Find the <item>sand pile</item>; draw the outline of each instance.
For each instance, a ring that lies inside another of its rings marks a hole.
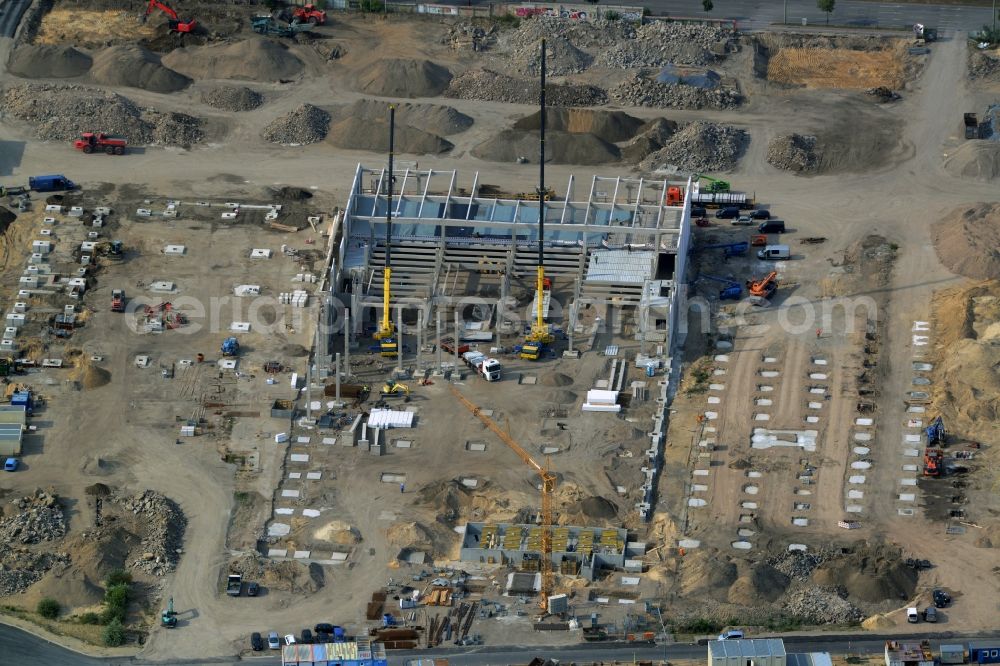
[[[773,602],[783,595],[792,581],[788,576],[766,563],[758,563],[751,566],[741,567],[741,574],[730,587],[727,593],[727,600],[731,603],[748,606],[754,606],[762,601]]]
[[[612,163],[620,160],[621,154],[617,146],[590,134],[575,134],[567,132],[546,132],[546,162],[556,164],[593,165]],[[482,159],[500,162],[516,162],[522,157],[534,162],[537,158],[539,138],[538,132],[523,131],[510,129],[503,131],[472,149],[471,154]]]
[[[94,59],[90,74],[94,81],[103,85],[133,87],[160,93],[169,93],[179,91],[191,84],[191,79],[163,65],[158,55],[138,46],[113,46],[98,54]]]
[[[776,137],[769,143],[767,151],[767,162],[777,168],[802,173],[815,172],[819,167],[821,159],[817,149],[817,138],[813,136],[806,136],[798,134],[789,134]]]
[[[388,151],[388,120],[374,120],[351,116],[336,123],[330,128],[328,141],[339,148],[369,151],[383,153]],[[438,136],[414,127],[397,125],[394,138],[395,142],[394,149],[400,153],[411,154],[440,154],[451,150],[453,144]]]
[[[663,118],[659,118],[645,124],[631,141],[622,148],[622,156],[625,161],[638,162],[665,146],[676,131],[678,127],[677,123]]]
[[[163,58],[164,64],[195,79],[227,79],[261,81],[274,81],[293,78],[304,70],[303,62],[283,44],[269,39],[255,37],[247,40],[224,44],[187,47],[173,50]]]
[[[40,45],[24,45],[13,51],[10,56],[8,63],[8,70],[15,75],[27,78],[69,78],[84,75],[91,67],[93,62],[90,56],[70,46]]]
[[[975,140],[966,142],[961,145],[944,160],[944,168],[952,175],[957,178],[971,178],[984,181],[991,181],[1000,176],[1000,142]]]
[[[363,70],[354,80],[354,89],[360,92],[381,97],[406,97],[411,98],[440,96],[448,86],[452,79],[452,75],[448,69],[429,60],[413,59],[384,59]]]
[[[918,575],[916,570],[904,564],[900,551],[884,544],[861,544],[845,557],[829,560],[819,565],[813,573],[812,580],[818,587],[843,589],[852,600],[873,603],[889,600],[910,599],[915,592]]]
[[[361,536],[357,529],[342,521],[334,520],[320,528],[314,534],[315,539],[341,545],[352,545],[361,542]]]
[[[537,104],[539,100],[539,82],[533,79],[517,78],[486,69],[466,71],[453,79],[444,94],[447,97],[519,104]],[[551,107],[599,106],[608,103],[608,93],[603,89],[589,85],[564,85],[547,82],[546,89],[546,104]]]
[[[449,106],[432,104],[402,103],[396,105],[395,121],[397,126],[408,126],[422,130],[428,133],[445,136],[462,132],[471,127],[474,122],[472,118]],[[372,121],[388,122],[388,103],[370,99],[362,99],[344,108],[335,114],[338,118],[345,119],[351,117],[363,118]]]
[[[316,143],[323,140],[327,135],[329,128],[330,116],[326,111],[310,104],[305,104],[292,111],[277,118],[266,126],[262,133],[262,137],[269,142],[286,145],[296,145]]]
[[[578,134],[590,133],[612,144],[632,139],[640,129],[645,125],[645,121],[620,111],[557,108],[546,110],[546,130],[562,131]],[[513,129],[536,131],[540,129],[540,111],[515,121]]]
[[[107,370],[94,365],[90,360],[88,356],[80,354],[74,361],[74,366],[71,370],[68,378],[72,381],[76,383],[78,387],[84,390],[99,388],[108,384],[111,380],[111,373]]]
[[[264,101],[263,95],[253,89],[242,86],[237,87],[231,86],[215,86],[202,91],[201,96],[202,102],[218,109],[235,112],[240,112],[253,110],[261,106]]]
[[[643,166],[648,169],[656,170],[668,165],[676,166],[685,170],[701,172],[728,171],[734,169],[738,161],[742,156],[749,139],[749,134],[744,130],[729,126],[700,121],[695,121],[685,126],[670,137],[666,145],[644,161]]]
[[[709,597],[723,600],[727,597],[729,588],[735,583],[738,578],[737,566],[730,558],[712,549],[699,549],[680,560],[680,595],[689,598],[693,595],[700,597]]]
[[[1000,279],[1000,204],[991,204],[981,203],[970,206],[965,206],[955,210],[932,227],[932,237],[939,260],[953,273],[976,279]]]
[[[162,113],[150,108],[141,109],[129,99],[119,95],[81,86],[60,86],[44,84],[25,84],[5,89],[2,98],[2,105],[11,116],[28,122],[36,126],[36,136],[43,140],[67,141],[77,137],[82,128],[98,128],[110,134],[126,137],[131,144],[152,144],[188,146],[201,140],[203,136],[200,119],[180,113]]]

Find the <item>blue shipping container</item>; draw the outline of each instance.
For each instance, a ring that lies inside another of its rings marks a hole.
[[[1000,642],[994,642],[990,643],[969,643],[969,659],[971,663],[985,664],[1000,663]]]

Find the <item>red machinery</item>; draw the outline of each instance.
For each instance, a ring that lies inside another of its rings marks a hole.
[[[937,477],[941,475],[944,462],[944,452],[940,449],[926,448],[924,456],[924,476]]]
[[[768,298],[773,294],[777,287],[777,273],[773,271],[761,281],[751,280],[748,285],[748,290],[751,296],[762,298]]]
[[[318,9],[312,4],[307,4],[301,7],[297,7],[293,9],[292,14],[293,22],[302,22],[314,25],[324,25],[326,21],[326,11]]]
[[[114,312],[125,312],[125,297],[124,290],[118,289],[114,289],[112,292],[112,301],[111,310]]]
[[[80,138],[74,141],[74,148],[88,154],[102,151],[109,155],[123,155],[128,144],[126,139],[110,137],[102,132],[85,132],[81,134]]]
[[[158,9],[168,16],[169,31],[183,34],[192,33],[196,27],[196,20],[183,21],[179,19],[178,14],[171,8],[158,0],[150,0],[142,19],[143,24],[154,9]]]

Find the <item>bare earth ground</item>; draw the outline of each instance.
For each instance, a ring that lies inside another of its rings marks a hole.
[[[998,588],[988,551],[971,547],[976,535],[946,536],[942,522],[898,515],[904,392],[910,391],[914,320],[929,321],[932,292],[960,281],[940,266],[930,242],[929,226],[959,204],[997,198],[975,182],[953,179],[941,166],[942,157],[961,143],[955,109],[983,107],[986,96],[965,86],[965,43],[956,37],[936,44],[924,70],[895,106],[872,107],[855,93],[787,89],[755,81],[744,70],[747,107],[734,111],[628,110],[636,116],[723,121],[748,129],[753,140],[730,181],[772,206],[799,236],[825,236],[822,246],[792,246],[801,258],[785,263],[776,308],[751,313],[751,325],[737,330],[727,374],[719,437],[708,507],[690,512],[689,534],[732,557],[742,500],[760,504],[751,559],[798,542],[818,547],[835,538],[882,538],[937,566],[920,578],[919,593],[939,584],[955,592],[957,604],[947,611],[943,628],[967,632],[992,626]],[[238,421],[233,441],[258,457],[259,473],[249,474],[219,460],[224,438],[204,437],[176,445],[176,417],[189,418],[211,377],[178,377],[167,387],[154,366],[142,375],[131,360],[144,346],[103,308],[117,279],[133,292],[136,279],[175,279],[186,290],[221,296],[251,277],[242,257],[249,248],[286,242],[280,233],[238,230],[232,235],[179,221],[171,224],[130,223],[122,228],[126,244],[145,248],[140,276],[112,266],[93,294],[96,313],[83,334],[109,362],[112,384],[85,392],[50,389],[51,424],[25,470],[3,482],[16,496],[49,485],[65,497],[78,498],[95,479],[77,466],[51,463],[75,458],[85,447],[122,464],[103,482],[135,489],[153,488],[178,501],[188,520],[183,556],[176,573],[164,579],[163,596],[173,595],[182,614],[184,642],[154,628],[143,653],[150,659],[236,653],[267,614],[279,630],[296,631],[320,618],[358,624],[369,594],[397,572],[387,566],[405,543],[391,538],[390,525],[435,522],[435,511],[410,497],[440,479],[472,474],[506,490],[512,511],[532,504],[533,491],[522,469],[508,465],[497,440],[481,462],[461,448],[467,438],[486,439],[481,428],[447,398],[443,384],[424,388],[415,403],[427,419],[413,449],[376,461],[353,450],[331,462],[330,505],[362,534],[349,567],[327,567],[322,589],[313,595],[277,591],[257,599],[228,599],[218,590],[236,487],[270,498],[287,452],[273,443],[274,423]],[[318,211],[344,201],[358,160],[377,165],[384,156],[317,145],[290,148],[264,144],[258,137],[265,124],[302,102],[344,104],[360,97],[345,86],[351,74],[383,57],[423,55],[456,66],[464,56],[434,48],[418,26],[360,20],[333,28],[350,46],[330,76],[310,75],[297,84],[255,83],[273,101],[238,122],[199,103],[195,88],[171,97],[129,89],[122,92],[142,104],[186,109],[212,119],[212,141],[192,150],[149,148],[122,159],[81,155],[61,144],[34,141],[26,125],[6,119],[0,126],[0,175],[16,177],[59,170],[85,183],[135,184],[116,200],[133,209],[143,196],[232,199],[262,196],[263,188],[279,183],[318,189]],[[817,340],[814,325],[788,336],[774,326],[780,316],[795,320],[797,307],[784,306],[790,294],[811,301],[825,294],[819,278],[844,262],[845,249],[873,233],[898,247],[888,283],[847,281],[840,294],[872,296],[886,310],[878,363],[882,378],[875,466],[867,472],[860,530],[846,536],[835,526],[844,516],[853,399],[849,392],[864,344],[856,328],[830,330]],[[742,472],[727,465],[744,455],[765,352],[782,366],[771,419],[791,424],[807,413],[801,398],[810,359],[820,355],[830,363],[829,398],[819,424],[824,446],[811,460],[818,470],[808,528],[792,528],[791,472],[800,466],[798,454],[758,455],[770,468],[755,500],[747,500]],[[763,156],[770,138],[786,131],[824,132],[841,133],[853,166],[868,144],[886,145],[868,170],[798,179],[768,166]],[[477,119],[447,156],[420,159],[421,166],[475,172],[514,191],[529,190],[536,177],[534,167],[479,161],[467,151],[531,107],[449,99],[447,103]],[[660,507],[680,524],[696,415],[705,411],[705,395],[682,396],[675,405]],[[279,391],[261,382],[260,365],[288,343],[309,344],[307,331],[294,331],[285,339],[256,339],[246,360],[258,377],[226,387],[228,402],[265,406]],[[583,496],[612,494],[607,478],[585,474],[587,461],[613,454],[606,444],[619,438],[607,432],[554,461]],[[533,440],[538,411],[521,406],[547,400],[542,386],[512,390],[497,407],[498,418],[509,417],[514,435]],[[215,355],[222,333],[158,337],[153,358],[187,358],[199,350]],[[671,569],[685,567],[672,553],[643,583],[649,595],[675,594]],[[492,642],[553,642],[554,635],[527,633],[521,621],[489,629]],[[616,173],[618,167],[576,168],[555,165],[546,170],[555,183]],[[590,354],[580,368],[563,360],[552,369],[579,376],[571,390],[583,393],[601,361]],[[414,471],[405,495],[372,480],[391,463]],[[297,267],[276,257],[264,278],[274,291],[285,290]],[[191,255],[177,260],[156,256],[155,247],[180,240],[189,245]],[[730,269],[738,280],[764,268],[754,261],[730,268],[706,266],[711,274]],[[466,516],[502,516],[504,507],[471,505]],[[437,532],[430,542],[444,561],[452,544]],[[485,404],[491,399],[485,388],[471,383],[462,389]],[[683,527],[657,525],[670,540],[685,533]],[[16,275],[25,258],[9,257],[3,268]],[[970,521],[989,521],[985,506],[970,509]],[[247,549],[255,530],[249,530],[229,548]],[[605,423],[576,418],[583,433]],[[377,34],[381,49],[358,47]],[[896,632],[912,629],[893,614]],[[189,387],[182,401],[172,394],[175,387]],[[979,572],[977,585],[969,585],[970,572]],[[897,141],[888,128],[902,127]]]

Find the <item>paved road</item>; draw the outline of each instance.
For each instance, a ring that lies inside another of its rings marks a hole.
[[[612,646],[596,644],[584,644],[577,646],[549,648],[485,646],[471,649],[465,648],[392,652],[389,660],[390,666],[401,666],[414,657],[427,658],[446,658],[454,666],[493,666],[528,663],[533,656],[544,656],[566,662],[586,663],[639,660],[657,661],[673,659],[698,659],[706,656],[706,647],[692,644],[672,644],[656,646]],[[83,656],[13,627],[0,624],[0,663],[22,666],[139,666],[146,663],[162,666],[194,666],[194,662],[147,662],[140,659],[99,659]],[[792,636],[784,638],[788,652],[805,652],[824,651],[834,653],[881,654],[886,636],[858,635]],[[263,666],[279,666],[281,660],[273,653],[256,656],[250,655],[241,662],[236,659],[208,657],[197,664],[228,664],[247,663]],[[950,643],[989,640],[997,640],[998,636],[985,636],[954,638],[949,633],[932,635],[939,640],[931,642],[936,651],[940,642]],[[177,630],[177,638],[183,640],[182,630]]]
[[[17,27],[24,13],[30,5],[30,0],[0,0],[0,36],[5,37],[13,37]]]

